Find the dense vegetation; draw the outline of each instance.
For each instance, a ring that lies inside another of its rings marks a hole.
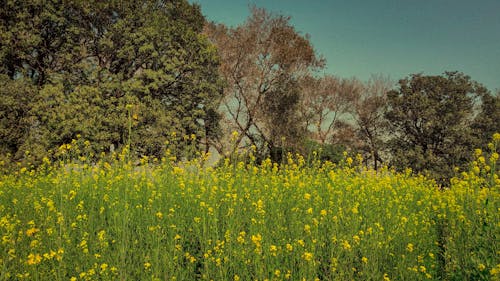
[[[277,162],[283,161],[287,151],[307,155],[315,148],[323,149],[323,158],[337,161],[345,150],[363,155],[366,164],[376,169],[383,164],[389,164],[402,171],[408,167],[437,179],[447,186],[455,168],[464,169],[472,159],[471,151],[476,147],[485,148],[486,142],[494,132],[500,131],[500,98],[462,73],[448,72],[440,76],[413,75],[400,81],[398,88],[384,77],[376,76],[368,82],[317,75],[326,61],[315,52],[308,37],[297,32],[287,18],[255,7],[245,24],[234,27],[205,22],[199,7],[183,0],[165,1],[91,1],[73,1],[61,3],[57,1],[7,1],[0,9],[0,160],[8,163],[22,163],[26,166],[41,164],[44,157],[53,161],[61,158],[57,148],[78,137],[90,142],[88,157],[96,160],[130,143],[133,157],[149,156],[160,158],[167,148],[177,151],[186,151],[185,147],[173,147],[174,143],[186,144],[192,148],[191,158],[196,151],[216,150],[224,158],[250,146],[255,147],[258,159],[262,160],[268,157]],[[188,136],[192,143],[168,141],[174,136]],[[238,132],[238,138],[231,140],[233,132]]]
[[[308,37],[297,32],[288,18],[253,7],[247,22],[235,27],[206,22],[198,7],[184,0],[92,1],[2,1],[0,14],[0,280],[430,280],[500,280],[500,173],[499,168],[500,97],[461,72],[446,72],[441,75],[412,74],[395,84],[380,75],[365,82],[319,74],[326,61],[315,51]]]
[[[440,76],[413,75],[400,81],[397,88],[384,77],[376,76],[368,82],[318,75],[326,61],[315,52],[308,36],[298,33],[287,18],[255,7],[246,22],[235,27],[205,22],[199,7],[183,0],[165,1],[145,1],[73,1],[60,3],[56,1],[7,1],[0,9],[0,153],[3,162],[39,166],[45,157],[53,161],[61,158],[57,148],[78,137],[90,142],[89,156],[96,161],[102,156],[130,144],[133,157],[147,156],[160,158],[168,147],[175,151],[186,151],[185,147],[173,147],[172,136],[191,139],[193,143],[177,142],[194,148],[191,154],[176,155],[191,158],[196,151],[215,151],[224,158],[251,145],[261,161],[268,157],[277,162],[283,161],[287,152],[297,152],[306,155],[316,148],[323,149],[323,159],[338,160],[343,150],[363,154],[366,164],[376,169],[383,164],[389,164],[402,171],[408,167],[437,179],[447,186],[455,168],[465,169],[471,160],[473,148],[485,148],[486,142],[494,132],[500,131],[500,98],[462,73],[448,72]],[[238,138],[231,142],[232,132],[238,132]]]
[[[143,159],[140,166],[133,165],[125,152],[113,161],[90,165],[83,163],[44,164],[38,172],[24,169],[0,179],[1,279],[52,280],[353,280],[484,280],[499,278],[500,260],[498,238],[500,234],[500,180],[496,177],[498,153],[476,151],[477,164],[452,181],[451,189],[443,191],[432,181],[405,173],[396,173],[384,167],[377,172],[361,165],[362,159],[345,158],[339,165],[328,162],[313,161],[308,163],[304,158],[288,156],[286,163],[279,165],[268,160],[256,165],[253,154],[248,154],[248,163],[227,161],[218,168],[207,167],[203,158],[178,164],[168,155],[158,163]],[[492,148],[500,144],[498,133]]]
[[[90,149],[94,155],[120,148],[129,141],[137,155],[162,156],[165,150],[165,142],[173,131],[182,136],[196,134],[200,142],[217,133],[217,114],[214,106],[220,95],[217,68],[216,48],[200,33],[203,27],[204,20],[198,7],[183,1],[170,1],[9,1],[0,8],[0,85],[1,103],[0,152],[11,160],[40,164],[43,157],[57,159],[57,148],[80,135],[91,143]]]

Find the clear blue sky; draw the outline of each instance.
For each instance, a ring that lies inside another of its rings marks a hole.
[[[291,16],[291,23],[303,34],[309,34],[315,49],[327,59],[327,67],[325,72],[344,77],[357,77],[365,81],[372,74],[384,74],[396,81],[410,74],[422,72],[429,75],[440,74],[448,70],[462,71],[491,90],[500,89],[500,0],[321,0],[188,0],[200,4],[204,15],[209,20],[233,26],[243,23],[249,14],[249,5],[255,5],[276,13]]]

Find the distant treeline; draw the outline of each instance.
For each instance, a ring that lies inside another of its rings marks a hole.
[[[354,78],[346,79],[320,73],[326,62],[314,49],[308,37],[295,30],[289,18],[254,7],[248,19],[242,25],[231,27],[206,21],[197,5],[183,0],[161,1],[36,1],[6,2],[0,9],[0,153],[3,164],[18,163],[37,165],[44,159],[56,160],[63,156],[60,148],[76,139],[84,140],[87,158],[95,158],[130,144],[133,157],[149,156],[161,158],[167,149],[183,157],[193,157],[197,152],[215,150],[224,158],[246,149],[254,150],[259,160],[269,157],[278,162],[285,158],[288,152],[306,154],[319,150],[321,159],[337,161],[344,151],[361,154],[366,164],[376,169],[383,163],[399,169],[409,168],[429,175],[444,183],[458,170],[467,169],[475,148],[487,149],[487,144],[494,132],[500,131],[500,97],[463,73],[447,72],[437,76],[413,74],[395,83],[380,75],[364,82]]]

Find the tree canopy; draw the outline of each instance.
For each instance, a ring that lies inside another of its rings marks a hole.
[[[236,152],[252,148],[260,159],[271,157],[273,161],[282,161],[286,152],[311,153],[315,149],[323,150],[322,160],[340,161],[343,152],[363,155],[365,164],[377,170],[383,162],[401,170],[408,168],[429,175],[445,185],[458,168],[463,170],[472,160],[473,148],[486,148],[492,135],[500,130],[500,93],[492,94],[482,85],[461,72],[446,72],[441,75],[414,74],[399,81],[397,88],[386,78],[377,75],[365,83],[356,78],[344,78],[321,74],[326,62],[315,50],[309,36],[296,30],[288,17],[251,6],[251,14],[244,23],[234,27],[206,21],[197,5],[184,0],[96,1],[10,1],[3,1],[0,11],[0,160],[38,164],[43,158],[56,159],[65,152],[60,150],[76,139],[85,144],[85,156],[91,158],[131,145],[133,156],[153,156],[160,159],[168,148],[177,156],[191,157],[194,152],[214,148],[223,157],[229,157]]]
[[[463,168],[470,162],[473,147],[477,144],[473,137],[474,106],[480,96],[489,95],[484,87],[460,72],[447,72],[440,76],[428,76],[417,74],[399,81],[399,88],[388,93],[388,103],[389,109],[386,115],[393,136],[389,144],[392,154],[391,163],[401,169],[409,167],[415,171],[429,174],[443,183],[451,177],[455,167]]]
[[[218,118],[215,107],[220,96],[220,82],[216,71],[218,64],[216,49],[201,33],[205,21],[198,6],[190,4],[186,0],[163,1],[5,1],[0,10],[0,82],[2,86],[2,95],[10,98],[2,99],[0,107],[9,109],[2,112],[2,125],[0,129],[3,153],[10,153],[16,159],[24,158],[24,150],[32,150],[38,146],[36,158],[55,155],[53,150],[79,136],[90,141],[94,152],[108,151],[112,147],[122,147],[129,139],[137,154],[161,156],[166,142],[173,132],[179,135],[196,135],[191,144],[199,148],[208,143],[208,139],[216,135]]]

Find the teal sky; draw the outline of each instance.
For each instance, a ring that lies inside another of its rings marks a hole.
[[[500,0],[308,0],[189,0],[201,5],[203,14],[209,20],[233,26],[243,23],[249,14],[249,6],[254,4],[276,13],[291,16],[291,22],[300,33],[310,35],[312,43],[319,54],[323,55],[327,61],[327,67],[324,72],[344,77],[357,77],[365,81],[373,74],[384,74],[396,81],[413,73],[423,73],[429,75],[440,74],[448,70],[457,70],[465,73],[491,90],[500,89]]]

